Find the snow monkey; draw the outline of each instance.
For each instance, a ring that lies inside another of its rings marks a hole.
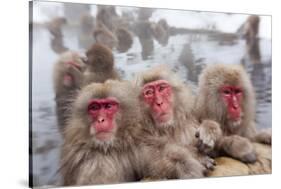
[[[92,45],[92,47],[86,52],[87,60],[87,67],[84,73],[84,79],[83,84],[84,86],[93,82],[104,82],[108,79],[119,79],[119,75],[114,66],[114,58],[112,53],[110,49],[103,45],[96,43]]]
[[[144,177],[148,177],[156,179],[198,178],[203,177],[205,172],[209,169],[212,169],[215,161],[207,156],[197,153],[196,143],[196,139],[195,135],[196,131],[197,123],[192,114],[193,100],[194,99],[188,87],[186,86],[171,72],[165,67],[157,67],[143,73],[137,80],[137,84],[139,91],[139,100],[143,118],[142,123],[142,133],[141,137],[142,143],[140,150],[143,154]]]
[[[207,66],[200,76],[199,81],[198,97],[195,108],[198,118],[202,123],[197,136],[200,138],[199,150],[209,153],[222,153],[247,163],[251,163],[256,161],[257,157],[251,141],[271,144],[271,132],[260,132],[256,131],[255,118],[255,96],[253,87],[250,81],[249,77],[244,69],[241,65],[235,65],[215,64],[213,65]],[[212,120],[218,123],[210,125],[203,120]]]
[[[53,75],[54,89],[55,92],[56,110],[59,129],[62,134],[64,129],[67,117],[69,114],[69,107],[71,103],[71,99],[73,99],[80,88],[82,84],[83,78],[83,73],[82,73],[85,68],[84,57],[78,53],[73,51],[67,51],[62,53],[54,67]]]
[[[139,110],[138,101],[131,84],[125,81],[108,80],[104,83],[93,83],[83,88],[74,102],[72,114],[66,128],[65,139],[62,150],[61,161],[61,172],[63,177],[64,185],[77,185],[104,184],[136,181],[133,165],[131,161],[132,151],[135,140],[133,139],[136,134],[133,133],[138,130]]]

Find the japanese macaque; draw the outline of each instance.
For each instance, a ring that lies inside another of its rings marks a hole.
[[[247,163],[251,163],[256,161],[256,153],[251,142],[251,141],[269,144],[271,144],[271,132],[257,132],[255,124],[255,96],[253,87],[250,81],[249,77],[244,69],[241,65],[232,65],[216,64],[207,67],[202,73],[199,78],[199,84],[198,97],[195,108],[198,118],[202,123],[197,135],[200,139],[199,150],[209,153],[225,154]],[[205,120],[213,120],[216,124],[209,125]]]
[[[142,158],[144,161],[144,176],[155,179],[197,178],[202,177],[207,169],[212,169],[214,161],[207,156],[202,155],[198,153],[195,145],[196,141],[195,135],[197,123],[192,114],[193,100],[194,99],[188,87],[186,86],[169,71],[164,67],[159,67],[143,73],[137,80],[137,85],[140,91],[139,93],[140,105],[143,117],[142,127],[143,133],[141,136],[142,148],[140,148],[141,154],[144,154]]]
[[[108,29],[103,25],[99,24],[95,30],[94,31],[93,35],[97,43],[104,45],[112,50],[113,48],[117,46],[118,42],[118,40],[114,34]]]
[[[259,63],[261,62],[261,58],[259,45],[259,41],[258,36],[260,19],[259,16],[254,15],[250,15],[252,16],[249,16],[245,24],[244,25],[244,36],[246,40],[247,50],[248,55],[252,63]]]
[[[170,35],[169,32],[169,27],[165,19],[163,19],[159,20],[157,24],[152,25],[154,38],[163,46],[166,46],[168,44],[169,36]]]
[[[135,33],[138,37],[141,45],[142,46],[142,50],[141,55],[142,53],[142,59],[145,60],[149,59],[149,58],[152,54],[154,50],[153,32],[152,25],[149,21],[137,21],[134,28],[135,28]]]
[[[115,22],[118,18],[119,17],[116,12],[115,6],[109,6],[102,5],[98,6],[98,11],[96,17],[96,22],[97,24],[101,24],[103,25],[111,31],[111,32],[114,31],[116,23]]]
[[[66,19],[62,17],[57,17],[59,18],[55,18],[46,24],[47,29],[48,29],[52,36],[51,43],[51,47],[52,49],[55,53],[60,54],[67,51],[68,49],[68,48],[64,46],[63,39],[62,26],[66,24],[67,23]]]
[[[56,110],[59,129],[62,134],[66,123],[67,116],[69,115],[69,107],[71,103],[71,99],[73,99],[80,88],[82,84],[83,78],[83,73],[82,73],[85,68],[85,64],[83,61],[84,57],[76,52],[72,51],[68,51],[61,54],[57,62],[54,67],[54,86],[56,106]]]
[[[63,36],[62,34],[61,27],[67,23],[66,19],[63,17],[59,17],[55,18],[46,24],[47,28],[53,36],[61,37]]]
[[[100,44],[96,43],[97,44],[93,44],[91,48],[86,52],[87,60],[87,67],[84,73],[84,79],[83,84],[84,86],[93,82],[101,83],[106,81],[108,79],[118,79],[120,78],[118,73],[114,67],[114,58],[112,53],[110,49]]]
[[[139,8],[138,11],[138,20],[144,20],[142,21],[146,20],[150,20],[149,19],[152,15],[155,10],[151,8]]]
[[[61,171],[64,185],[77,185],[100,184],[118,183],[123,182],[135,181],[134,169],[131,160],[132,150],[134,143],[135,132],[138,126],[139,114],[138,102],[131,84],[125,81],[121,82],[119,81],[109,80],[104,83],[92,83],[81,90],[73,105],[73,110],[65,132],[65,139],[62,150],[61,161]]]
[[[128,51],[128,49],[130,49],[133,43],[133,40],[131,32],[130,33],[127,29],[119,27],[119,28],[116,29],[115,34],[118,40],[117,51],[121,53]]]
[[[246,39],[249,44],[250,40],[252,40],[257,37],[259,30],[259,26],[260,20],[259,16],[254,15],[250,15],[252,16],[249,16],[245,24],[244,25],[244,36]]]

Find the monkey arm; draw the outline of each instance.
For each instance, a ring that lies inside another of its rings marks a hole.
[[[250,139],[253,142],[261,143],[266,144],[271,144],[272,136],[271,129],[258,131],[256,128],[256,125],[254,121],[252,121],[249,125],[249,126],[245,128],[244,132],[241,133],[241,135],[245,137]]]
[[[195,178],[199,178],[204,176],[205,168],[201,163],[192,156],[190,151],[184,147],[176,144],[169,143],[161,149],[156,149],[151,146],[146,146],[145,151],[148,155],[146,159],[145,165],[144,177],[147,178],[159,180],[160,179],[176,179]]]
[[[220,152],[224,153],[232,157],[242,161],[246,163],[252,163],[256,161],[257,157],[256,158],[256,153],[252,144],[249,139],[242,137],[238,135],[233,135],[229,136],[224,136],[221,138],[219,140],[216,146],[216,150]]]
[[[222,131],[220,127],[219,123],[216,122],[211,120],[204,120],[200,125],[196,133],[196,138],[198,139],[197,144],[196,144],[199,151],[200,152],[204,154],[209,154],[215,147],[218,142],[219,138],[223,137],[222,136]]]
[[[271,145],[272,137],[272,133],[268,131],[260,131],[256,133],[256,134],[252,139],[252,141],[260,143],[268,144]]]

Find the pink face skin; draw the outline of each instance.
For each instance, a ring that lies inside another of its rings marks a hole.
[[[153,118],[156,123],[160,123],[160,124],[169,122],[172,118],[173,117],[172,102],[172,89],[170,85],[167,81],[163,80],[158,80],[145,84],[142,89],[142,95],[145,103],[149,105],[151,112]]]
[[[237,121],[241,119],[241,112],[242,114],[241,104],[243,96],[243,89],[242,91],[241,87],[235,86],[230,86],[226,85],[222,87],[221,86],[220,92],[223,99],[227,107],[228,114],[231,120],[233,121]]]
[[[74,79],[72,75],[68,73],[66,73],[63,78],[63,84],[64,86],[71,87],[73,85]],[[65,62],[65,65],[68,66],[73,67],[79,70],[81,70],[81,66],[78,64],[72,61],[68,61],[70,62]]]
[[[88,109],[88,113],[91,118],[92,121],[90,127],[90,134],[95,136],[98,140],[105,141],[110,140],[113,133],[113,131],[116,127],[115,118],[117,112],[119,108],[119,104],[118,101],[114,98],[106,98],[102,99],[93,99],[89,102]]]

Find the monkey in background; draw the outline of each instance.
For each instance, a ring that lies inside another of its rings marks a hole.
[[[66,124],[66,120],[69,114],[70,105],[72,99],[76,96],[77,90],[79,90],[82,84],[83,78],[83,72],[85,68],[85,64],[81,55],[76,52],[72,51],[68,51],[61,54],[59,58],[55,64],[53,74],[53,79],[55,96],[56,106],[56,111],[59,129],[63,133],[64,128]]]
[[[101,5],[97,7],[99,8],[98,9],[96,17],[96,22],[97,24],[101,24],[105,26],[109,31],[113,32],[115,30],[116,26],[116,19],[117,21],[119,17],[117,13],[116,12],[115,6],[109,6]]]
[[[68,48],[64,46],[63,42],[63,38],[62,29],[61,31],[62,26],[66,24],[67,22],[65,18],[63,17],[58,17],[56,18],[55,18],[46,24],[47,29],[48,29],[52,36],[51,43],[51,47],[55,53],[60,54],[67,51],[68,49]]]
[[[118,41],[117,50],[119,53],[123,53],[128,51],[131,47],[133,43],[133,40],[132,33],[127,30],[127,29],[120,27],[118,27],[115,32],[116,37]]]
[[[93,83],[83,88],[76,99],[73,105],[73,110],[66,128],[64,142],[61,155],[61,171],[63,178],[63,182],[65,186],[76,185],[103,184],[107,184],[136,181],[135,170],[134,165],[131,160],[134,159],[133,152],[135,145],[134,137],[138,135],[137,133],[139,125],[140,115],[137,98],[132,86],[129,82],[125,81],[108,80],[104,83]]]
[[[255,15],[250,15],[252,16],[249,16],[245,23],[243,29],[244,29],[243,33],[244,31],[244,36],[246,39],[247,43],[252,43],[252,39],[253,40],[258,36],[259,30],[259,26],[260,20],[259,16]]]
[[[114,6],[99,6],[96,18],[97,28],[94,32],[94,37],[96,41],[97,42],[101,44],[105,45],[111,49],[111,50],[115,47],[117,47],[117,51],[121,53],[125,52],[132,47],[133,39],[131,32],[129,32],[127,27],[125,27],[129,24],[117,14]]]
[[[99,23],[94,31],[93,35],[96,42],[97,43],[101,44],[113,50],[113,48],[117,46],[118,42],[118,38],[105,26],[104,25]]]
[[[84,77],[83,82],[83,86],[84,86],[93,82],[101,83],[106,81],[108,79],[120,79],[120,77],[114,66],[114,58],[112,53],[110,49],[103,45],[96,43],[91,46],[91,48],[86,52],[87,60],[87,66],[85,71],[83,75]]]
[[[199,150],[206,153],[210,153],[214,155],[225,154],[247,163],[252,163],[256,161],[257,157],[251,141],[260,143],[271,144],[271,133],[267,132],[260,132],[256,130],[255,115],[255,95],[254,90],[248,75],[241,65],[233,65],[215,64],[207,67],[202,73],[199,78],[199,83],[198,96],[195,107],[195,110],[197,117],[202,123],[197,135],[200,139]],[[204,121],[207,120],[212,120],[218,124],[210,125]]]
[[[258,35],[259,31],[259,26],[260,20],[259,16],[254,15],[250,15],[252,16],[249,16],[245,24],[244,25],[244,38],[246,39],[247,51],[248,54],[252,63],[260,63],[261,61],[261,57],[260,52]]]
[[[154,37],[162,46],[166,46],[168,44],[169,36],[170,35],[169,32],[169,27],[165,19],[160,19],[158,22],[152,25],[153,33]]]
[[[192,114],[193,101],[193,97],[188,87],[186,86],[169,71],[164,67],[158,67],[145,72],[137,79],[137,87],[139,92],[139,96],[142,118],[142,134],[139,136],[141,144],[139,150],[142,155],[140,158],[143,160],[142,167],[144,177],[156,179],[198,178],[203,177],[205,172],[209,169],[212,169],[214,165],[214,160],[205,155],[199,154],[195,145],[196,143],[195,133],[197,127],[197,123]]]

